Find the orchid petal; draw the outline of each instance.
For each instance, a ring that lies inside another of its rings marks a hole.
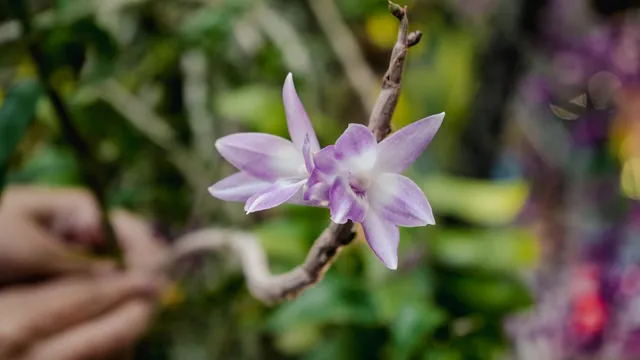
[[[303,185],[290,199],[285,202],[291,204],[308,206],[317,207],[325,207],[329,204],[327,200],[323,200],[306,198],[307,193],[303,191],[305,190]]]
[[[305,140],[302,148],[302,152],[306,169],[309,174],[311,174],[314,168],[314,165],[313,156],[310,149],[310,142],[308,134],[305,138]]]
[[[284,180],[280,180],[248,199],[245,205],[245,212],[250,213],[270,209],[282,204],[292,199],[304,184],[307,180],[291,179]]]
[[[330,200],[329,204],[332,221],[339,224],[343,224],[350,220],[356,222],[363,221],[366,210],[366,204],[363,200],[359,198],[349,186],[345,179],[341,178],[337,178],[330,190]]]
[[[350,124],[343,134],[339,138],[335,143],[336,156],[349,170],[353,172],[367,171],[372,169],[376,162],[376,139],[372,132],[366,126],[359,124]]]
[[[307,183],[307,187],[310,188],[320,182],[327,183],[330,187],[336,177],[339,173],[339,164],[335,156],[335,147],[332,145],[321,150],[313,156],[313,169],[310,173],[309,179]]]
[[[435,221],[430,204],[423,192],[411,179],[402,175],[390,173],[385,173],[378,176],[367,193],[369,202],[372,210],[378,213],[387,221],[399,226],[409,227],[424,226],[428,224],[433,225]]]
[[[339,166],[338,162],[336,158],[336,149],[334,145],[331,145],[324,148],[315,154],[313,160],[315,168],[319,170],[324,174],[331,174],[336,172]]]
[[[319,182],[314,185],[309,187],[305,193],[303,199],[306,201],[321,203],[324,202],[328,202],[330,198],[331,185],[323,182]]]
[[[283,100],[290,136],[297,149],[301,151],[306,137],[309,136],[309,141],[310,149],[312,153],[319,151],[320,149],[316,134],[313,128],[310,120],[297,94],[293,80],[293,76],[290,72],[286,78],[283,88]]]
[[[217,140],[215,146],[224,158],[237,168],[257,178],[269,181],[274,181],[280,178],[291,177],[298,175],[303,162],[303,158],[290,141],[270,134],[254,133],[239,133],[226,136]]]
[[[238,172],[217,182],[208,188],[209,193],[216,198],[227,201],[235,201],[244,202],[246,201],[255,194],[265,189],[271,185],[271,183],[254,177],[244,172]]]
[[[397,269],[398,259],[399,231],[398,227],[389,221],[386,220],[378,213],[372,209],[367,212],[365,217],[361,224],[363,228],[366,240],[376,255],[383,263],[387,267],[392,270]]]
[[[376,169],[381,172],[402,173],[412,165],[429,144],[442,124],[445,114],[441,113],[415,122],[399,130],[388,137],[378,144],[378,156],[376,165]]]

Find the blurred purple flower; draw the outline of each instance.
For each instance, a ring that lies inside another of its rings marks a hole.
[[[289,73],[283,86],[283,100],[291,141],[273,135],[260,133],[241,133],[229,135],[217,140],[215,145],[222,156],[241,171],[213,184],[208,190],[213,197],[228,201],[246,201],[245,210],[249,213],[275,207],[285,202],[302,203],[302,190],[312,169],[306,167],[303,152],[312,153],[318,152],[320,148],[315,132],[295,89],[292,74]]]
[[[398,226],[413,227],[435,223],[431,207],[422,190],[410,179],[401,174],[413,163],[429,144],[443,121],[444,112],[418,121],[396,132],[378,144],[374,135],[366,126],[352,123],[334,145],[326,147],[313,157],[313,171],[308,183],[309,189],[305,195],[306,200],[328,201],[332,220],[337,223],[345,223],[349,220],[361,223],[367,240],[373,251],[388,268],[397,269],[399,236]]]

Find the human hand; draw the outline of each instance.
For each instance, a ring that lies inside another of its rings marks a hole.
[[[166,247],[156,239],[147,224],[133,214],[123,211],[113,212],[111,219],[127,264],[127,272],[118,271],[108,262],[95,260],[74,250],[90,250],[104,242],[100,229],[100,214],[94,199],[85,191],[72,189],[13,188],[5,192],[0,209],[0,281],[15,284],[0,290],[0,352],[0,359],[47,359],[74,360],[95,359],[114,354],[130,346],[145,329],[153,312],[154,298],[165,280],[153,271],[166,255]],[[14,283],[35,278],[48,280],[29,284]]]

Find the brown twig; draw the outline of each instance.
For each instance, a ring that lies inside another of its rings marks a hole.
[[[206,229],[185,235],[176,242],[174,261],[188,253],[205,249],[218,250],[222,247],[228,247],[239,257],[250,291],[253,296],[267,304],[272,304],[285,299],[292,299],[309,287],[321,280],[324,274],[343,247],[351,242],[355,236],[352,222],[340,225],[333,223],[316,239],[303,264],[286,273],[275,275],[271,274],[265,252],[258,242],[249,234],[211,229]],[[420,32],[409,33],[406,9],[390,2],[389,3],[390,12],[400,20],[398,39],[393,49],[389,67],[383,79],[382,89],[373,108],[369,121],[369,127],[374,133],[379,142],[391,132],[390,124],[400,93],[402,76],[408,48],[417,44],[420,39]]]

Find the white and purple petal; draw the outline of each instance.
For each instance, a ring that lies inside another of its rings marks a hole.
[[[238,172],[219,181],[208,188],[209,193],[216,198],[227,201],[232,201],[245,202],[253,195],[269,187],[271,183],[254,177],[244,172]]]
[[[332,221],[339,224],[343,224],[350,220],[357,222],[361,222],[364,218],[367,208],[367,204],[365,200],[361,198],[352,190],[347,182],[344,178],[338,177],[330,188],[329,197],[329,205]]]
[[[303,199],[306,201],[312,202],[320,204],[329,202],[330,196],[331,185],[323,182],[319,182],[309,187],[303,194]]]
[[[386,220],[378,213],[370,209],[366,214],[364,219],[361,224],[363,228],[366,240],[376,255],[386,267],[392,270],[397,269],[398,261],[399,230],[396,225]]]
[[[322,173],[326,175],[335,174],[339,168],[339,164],[336,158],[336,149],[334,145],[330,145],[317,152],[313,157],[314,168],[318,170]]]
[[[320,148],[317,137],[310,120],[297,94],[293,80],[293,76],[290,72],[286,77],[283,89],[283,100],[290,136],[297,149],[301,152],[306,137],[309,136],[309,144],[311,152],[314,153],[320,150]]]
[[[376,139],[372,132],[366,126],[359,124],[350,124],[343,134],[337,140],[335,146],[335,156],[350,172],[365,172],[371,170],[376,163]]]
[[[301,154],[290,141],[270,134],[254,133],[238,133],[223,137],[217,140],[215,145],[220,154],[233,165],[240,170],[260,179],[267,181],[274,181],[281,178],[298,176],[300,172],[300,167],[303,166],[304,161]]]
[[[412,165],[429,144],[442,124],[445,114],[441,113],[415,122],[397,131],[378,144],[377,149],[378,156],[376,166],[376,170],[382,172],[402,173]]]
[[[245,212],[250,213],[269,209],[280,205],[289,201],[298,193],[305,183],[306,179],[302,180],[298,179],[284,179],[274,183],[267,188],[255,194],[255,195],[248,199],[245,205]]]
[[[378,176],[372,184],[367,194],[371,210],[376,212],[387,221],[399,226],[408,227],[415,227],[435,224],[435,220],[432,212],[432,208],[422,190],[410,179],[402,175],[390,173],[385,173]]]

